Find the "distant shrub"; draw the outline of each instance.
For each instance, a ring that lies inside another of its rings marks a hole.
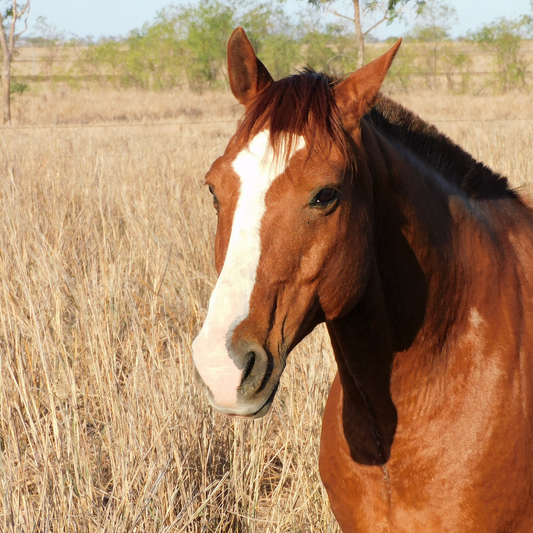
[[[428,0],[415,26],[407,36],[405,40],[424,43],[421,56],[418,63],[424,76],[427,87],[432,90],[437,90],[440,85],[441,76],[445,73],[449,74],[450,66],[454,64],[453,53],[453,47],[449,46],[451,39],[450,30],[457,21],[457,15],[455,9],[442,0]]]
[[[495,81],[502,93],[514,88],[526,88],[526,72],[528,65],[523,53],[523,41],[528,35],[532,20],[528,17],[523,17],[517,20],[501,18],[493,23],[484,26],[476,32],[469,34],[469,39],[486,50],[492,53],[496,69]]]
[[[328,24],[324,31],[316,30],[307,32],[301,40],[305,51],[304,56],[305,62],[314,68],[335,77],[339,77],[356,69],[357,53],[357,49],[355,35],[347,31],[345,27],[338,25]]]
[[[124,43],[114,42],[107,42],[90,47],[82,53],[77,67],[83,72],[105,78],[114,83],[124,87],[133,86],[148,89],[162,89],[174,87],[182,81],[182,71],[185,59],[181,44],[177,38],[172,21],[162,20],[153,25],[145,25],[142,29],[132,32]]]
[[[77,66],[82,73],[96,75],[121,86],[135,86],[147,89],[165,89],[185,84],[197,91],[216,87],[225,80],[227,38],[238,24],[244,24],[250,31],[250,37],[257,51],[272,61],[269,65],[274,76],[287,74],[289,63],[292,70],[299,57],[299,43],[285,31],[277,31],[283,18],[283,12],[266,4],[255,5],[247,11],[239,11],[233,4],[229,5],[218,0],[208,0],[196,6],[167,8],[158,13],[155,22],[132,32],[122,43],[108,42],[91,46],[83,53]]]
[[[454,47],[447,45],[444,49],[441,58],[441,69],[444,73],[446,78],[446,85],[448,90],[462,94],[466,92],[470,86],[471,78],[471,74],[472,58],[463,50],[458,50]]]
[[[414,76],[417,72],[416,59],[417,59],[416,52],[413,48],[414,47],[405,46],[401,47],[392,64],[387,74],[384,84],[385,89],[392,93],[397,92],[404,93],[409,91],[412,87]]]
[[[29,89],[29,85],[15,81],[12,81],[10,85],[10,92],[13,94],[17,94],[21,95],[26,91]]]

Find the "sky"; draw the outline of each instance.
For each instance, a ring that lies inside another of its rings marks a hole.
[[[38,16],[46,17],[47,22],[70,35],[81,37],[90,35],[97,39],[102,36],[125,36],[131,30],[142,26],[144,22],[153,20],[157,12],[166,6],[195,3],[181,0],[32,0],[29,27],[26,35],[36,34],[32,28]],[[469,30],[473,30],[500,17],[512,18],[533,11],[528,0],[448,0],[448,4],[452,5],[457,11],[458,23],[452,30],[452,37],[463,35]],[[407,25],[402,23],[389,26],[382,25],[378,30],[372,33],[381,39],[391,36],[400,36],[407,31]],[[306,0],[286,0],[285,5],[288,12],[293,13],[306,4]],[[350,2],[345,2],[346,12],[349,13]],[[0,0],[0,6],[6,2]]]

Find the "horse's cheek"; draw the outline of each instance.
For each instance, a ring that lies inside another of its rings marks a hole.
[[[321,305],[327,320],[333,320],[341,317],[348,313],[359,301],[366,287],[369,275],[371,263],[369,243],[364,239],[350,239],[345,236],[342,243],[333,250],[327,263],[324,267],[321,278],[323,281],[319,289],[319,297]]]

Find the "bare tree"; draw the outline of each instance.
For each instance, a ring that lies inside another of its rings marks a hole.
[[[61,59],[60,52],[64,45],[66,38],[65,32],[60,30],[59,28],[49,23],[45,17],[38,16],[33,26],[39,35],[39,37],[34,40],[34,44],[44,47],[44,52],[41,57],[41,61],[44,63],[46,75],[52,77],[54,63]]]
[[[2,49],[2,72],[1,70],[2,86],[3,120],[4,125],[11,125],[10,97],[11,65],[15,48],[15,44],[17,40],[27,29],[27,21],[30,9],[30,0],[26,0],[25,4],[20,5],[14,0],[12,5],[8,7],[4,13],[0,12],[0,41]],[[24,19],[24,29],[17,34],[16,31],[16,24],[20,19]]]

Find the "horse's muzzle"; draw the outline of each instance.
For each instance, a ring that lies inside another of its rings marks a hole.
[[[205,392],[209,402],[214,409],[227,415],[250,418],[259,418],[267,414],[274,398],[279,384],[279,380],[282,370],[276,368],[274,357],[256,342],[242,342],[228,350],[228,356],[242,373],[240,383],[236,392],[236,401],[234,405],[221,405],[216,401],[216,397],[195,367],[195,378]]]

